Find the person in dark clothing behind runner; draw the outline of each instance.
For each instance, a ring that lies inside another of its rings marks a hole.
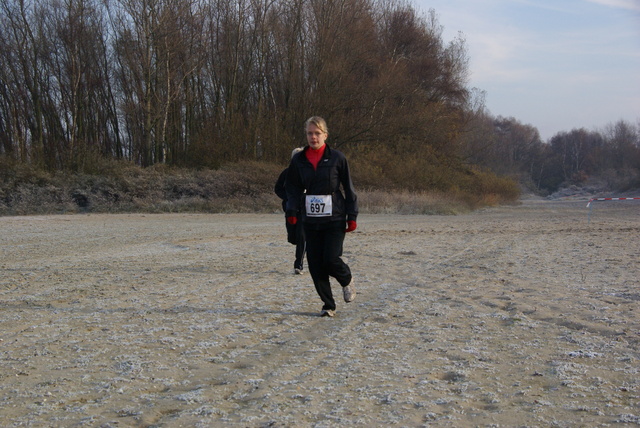
[[[331,291],[330,277],[334,277],[342,287],[345,302],[352,302],[356,295],[352,273],[348,265],[341,259],[345,234],[356,229],[358,210],[357,197],[352,183],[348,163],[343,153],[326,145],[328,130],[325,120],[314,115],[305,122],[305,129],[308,146],[293,157],[287,171],[286,184],[287,199],[286,206],[287,221],[291,224],[297,224],[299,212],[304,227],[307,245],[307,262],[317,292],[323,303],[321,315],[331,317],[335,316],[336,304]]]
[[[295,225],[285,221],[288,242],[296,246],[294,265],[294,274],[303,274],[303,261],[306,248],[304,230],[301,221],[297,221]],[[274,191],[282,200],[283,211],[286,211],[286,203],[287,199],[286,186],[286,179],[288,168],[285,168],[280,175],[275,185]],[[303,150],[302,148],[295,148],[292,153],[292,157]]]

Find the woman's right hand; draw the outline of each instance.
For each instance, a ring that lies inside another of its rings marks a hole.
[[[297,217],[293,216],[288,216],[286,219],[287,223],[291,224],[292,225],[296,225],[297,223]]]

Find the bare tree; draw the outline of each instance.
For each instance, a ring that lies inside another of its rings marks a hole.
[[[42,63],[44,54],[47,50],[47,41],[43,36],[43,14],[36,3],[28,3],[23,0],[16,1],[2,0],[0,6],[2,11],[3,37],[3,75],[6,92],[2,94],[8,99],[4,102],[8,107],[6,115],[13,118],[5,122],[12,125],[13,135],[17,138],[21,159],[45,166],[53,167],[47,154],[44,110],[45,98],[48,94],[43,75]]]
[[[422,17],[403,3],[375,3],[369,0],[19,0],[0,0],[0,18],[5,30],[0,34],[1,60],[0,110],[1,150],[16,157],[53,168],[83,168],[92,155],[130,159],[143,167],[164,162],[177,165],[212,166],[241,159],[286,160],[291,147],[303,142],[302,123],[310,114],[321,114],[330,121],[332,142],[347,150],[367,150],[384,146],[397,153],[426,145],[435,153],[457,154],[468,94],[465,86],[467,62],[463,38],[444,45],[434,11]]]
[[[636,128],[634,125],[622,120],[605,127],[604,134],[608,152],[607,156],[611,167],[623,169],[632,168],[640,168],[638,161],[638,152],[640,149],[640,128]]]

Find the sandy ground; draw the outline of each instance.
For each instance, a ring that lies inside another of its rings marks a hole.
[[[347,235],[344,254],[356,277],[358,296],[352,304],[339,301],[335,319],[318,317],[321,306],[308,274],[293,276],[293,247],[286,242],[283,215],[83,215],[0,218],[0,426],[64,426],[251,427],[408,426],[580,427],[640,425],[640,204],[631,201],[598,203],[589,222],[586,201],[528,202],[520,206],[496,208],[459,216],[417,216],[361,215],[357,232]]]

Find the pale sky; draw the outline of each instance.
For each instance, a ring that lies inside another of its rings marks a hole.
[[[515,117],[519,122],[536,126],[544,142],[559,132],[580,128],[599,130],[622,119],[640,126],[640,0],[412,0],[418,12],[427,13],[429,9],[435,9],[440,24],[444,27],[443,38],[446,43],[462,32],[470,59],[470,86],[486,92],[486,106],[493,116]]]

